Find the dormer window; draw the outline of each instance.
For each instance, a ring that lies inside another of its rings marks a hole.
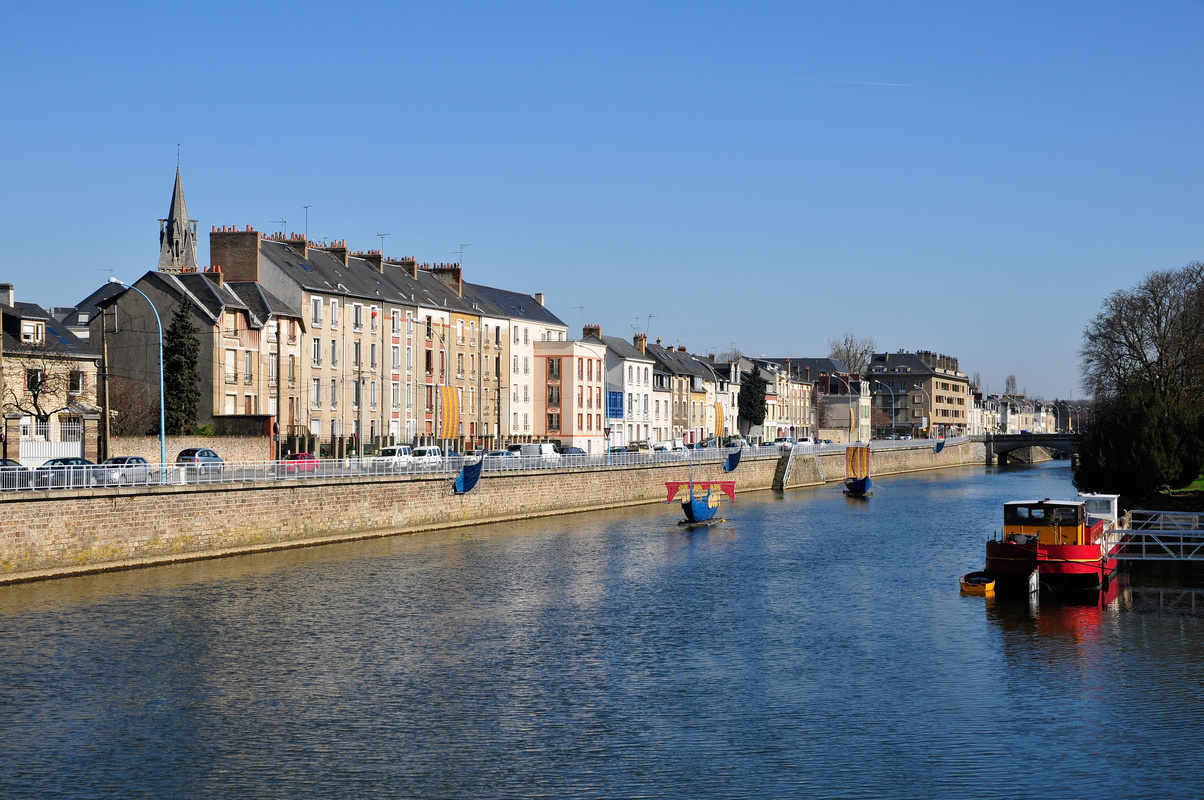
[[[22,321],[22,341],[31,344],[40,344],[44,342],[45,334],[44,324],[38,322]]]

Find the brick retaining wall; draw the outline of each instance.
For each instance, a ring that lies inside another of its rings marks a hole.
[[[664,481],[684,479],[684,464],[488,473],[469,495],[454,495],[449,476],[398,476],[244,484],[169,486],[134,489],[94,489],[40,493],[5,493],[0,499],[0,583],[302,545],[665,501]],[[934,456],[930,447],[874,453],[876,475],[981,463],[985,457],[981,444],[966,443]],[[696,479],[715,480],[735,477],[740,493],[771,488],[777,460],[748,458],[734,475],[724,475],[719,462],[695,466]],[[795,457],[788,487],[792,488],[843,479],[844,455]]]
[[[249,437],[245,436],[170,436],[165,439],[167,462],[174,463],[179,451],[189,448],[205,448],[212,449],[227,462],[271,461],[274,457],[272,439],[268,436]],[[110,446],[110,456],[142,456],[155,465],[159,464],[160,448],[158,436],[144,436],[120,437],[114,436]]]

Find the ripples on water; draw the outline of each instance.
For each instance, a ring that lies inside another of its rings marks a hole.
[[[1064,464],[1014,470],[968,470],[883,479],[869,502],[850,501],[833,489],[747,496],[722,510],[729,522],[689,534],[674,524],[681,512],[663,506],[317,548],[0,588],[0,797],[740,797],[1199,796],[1202,776],[1195,750],[1204,667],[1199,596],[1189,587],[1157,591],[1135,587],[1109,609],[996,602],[958,596],[957,576],[982,565],[984,540],[999,523],[1003,499],[1073,494]]]

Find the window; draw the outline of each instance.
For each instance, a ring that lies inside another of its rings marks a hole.
[[[523,331],[523,344],[529,344],[529,329],[524,326]]]
[[[394,381],[391,385],[391,407],[395,409],[400,408],[400,382]]]
[[[360,341],[354,341],[352,347],[352,355],[353,359],[352,363],[354,368],[358,368],[361,363],[361,345]]]
[[[513,430],[518,431],[518,414],[516,411],[513,415]]]
[[[519,370],[519,360],[517,354],[513,358],[513,370],[514,374],[518,374]]]
[[[273,385],[277,379],[277,362],[278,354],[274,352],[269,354],[268,368],[269,374],[269,380]]]
[[[500,347],[501,326],[495,326],[494,330],[495,338],[495,346]]]
[[[400,332],[400,311],[394,308],[391,312],[391,331],[394,335]]]
[[[513,340],[516,345],[520,342],[520,333],[517,325],[514,329],[514,338]],[[517,418],[515,425],[517,428]]]
[[[333,329],[337,329],[338,325],[338,315],[339,305],[338,300],[332,299],[330,302],[330,327]]]
[[[432,374],[433,370],[433,352],[430,348],[425,351],[425,372],[428,376]]]
[[[313,378],[311,381],[311,408],[321,408],[321,379],[317,378]],[[233,413],[232,411],[226,413]]]
[[[353,329],[356,331],[362,331],[363,327],[363,305],[357,303],[353,305]]]
[[[379,309],[375,306],[370,306],[370,330],[374,333],[378,331]]]
[[[523,415],[523,431],[530,431],[529,420],[529,416],[526,412]]]
[[[359,380],[351,381],[352,391],[352,408],[358,408],[361,400],[360,393],[361,395],[361,386]]]
[[[311,299],[311,324],[314,326],[320,326],[322,319],[322,303],[321,299],[316,297]]]
[[[580,431],[584,429],[584,421],[583,414],[579,413],[577,416],[577,430]]]
[[[525,375],[530,373],[529,363],[529,359],[526,355],[523,358],[523,371]]]
[[[432,326],[432,317],[428,315],[425,318],[425,336],[427,340],[432,339],[432,335],[433,331]]]
[[[583,407],[584,403],[583,388],[579,385],[578,388],[577,407]]]
[[[338,361],[339,344],[337,339],[331,339],[330,346],[331,356],[330,361],[332,368],[337,368],[339,359]]]
[[[523,402],[530,402],[529,389],[529,384],[523,384]]]
[[[370,406],[373,410],[377,408],[377,384],[375,380],[371,380],[369,384],[369,390]]]
[[[547,362],[548,364],[548,371],[547,378],[553,380],[558,380],[560,377],[561,359],[557,358],[549,358]]]
[[[582,380],[584,376],[584,360],[578,357],[577,362],[578,371],[577,369],[577,376],[578,380]]]
[[[236,359],[237,354],[235,350],[228,348],[225,352],[225,359],[224,366],[225,378],[227,382],[234,382],[236,379],[236,368],[237,364]]]
[[[594,362],[591,358],[587,363],[587,380],[592,381],[593,379],[593,366]]]
[[[329,384],[330,396],[330,405],[332,409],[338,409],[338,383],[337,379],[331,379]]]
[[[629,365],[627,369],[627,383],[631,385],[634,381],[633,377],[634,373],[634,368]]]
[[[224,413],[228,415],[232,415],[236,413],[237,403],[237,395],[233,394],[225,394]]]
[[[475,354],[470,354],[470,377],[475,377],[476,371]]]
[[[244,383],[251,384],[253,380],[253,352],[248,350],[249,351],[244,351]]]
[[[464,329],[463,320],[456,320],[456,338],[457,344],[462,345],[464,344]]]
[[[549,412],[547,416],[547,427],[550,432],[558,432],[560,429],[560,413]]]
[[[224,334],[227,336],[237,336],[237,327],[236,323],[237,317],[236,313],[230,310],[223,313],[223,322]]]
[[[475,347],[476,343],[476,327],[475,322],[471,322],[469,329],[469,344]]]
[[[464,374],[463,365],[463,354],[458,352],[456,356],[457,362],[457,376],[462,378]]]
[[[71,371],[69,374],[69,385],[68,389],[70,394],[79,394],[85,392],[85,373],[81,371]]]
[[[644,377],[643,381],[644,385],[649,385],[649,372],[648,368],[644,368]]]
[[[296,374],[295,361],[295,356],[289,354],[289,364],[288,377],[290,384],[294,382]]]
[[[391,364],[393,370],[400,370],[400,346],[393,346],[391,349]]]
[[[560,406],[560,402],[561,390],[559,386],[548,386],[548,398],[547,402],[549,407],[556,408]]]
[[[377,344],[374,342],[370,344],[370,358],[369,365],[371,370],[375,370],[377,366]]]

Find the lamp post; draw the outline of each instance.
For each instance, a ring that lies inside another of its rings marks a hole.
[[[931,415],[929,419],[928,429],[930,437],[934,433],[935,415],[935,408],[932,402],[931,396],[923,389],[921,384],[917,382],[913,384],[913,389],[920,391],[928,401],[928,405]]]
[[[892,435],[893,437],[895,434],[896,423],[895,414],[895,399],[891,387],[881,381],[873,380],[873,383],[883,387],[890,393],[892,401],[891,405]]]
[[[164,382],[163,359],[163,332],[160,318],[154,304],[146,294],[136,287],[125,283],[114,277],[109,277],[109,282],[131,289],[144,297],[150,306],[155,317],[158,330],[159,387],[160,425],[159,439],[160,443],[160,485],[164,484],[166,476],[165,422]]]

